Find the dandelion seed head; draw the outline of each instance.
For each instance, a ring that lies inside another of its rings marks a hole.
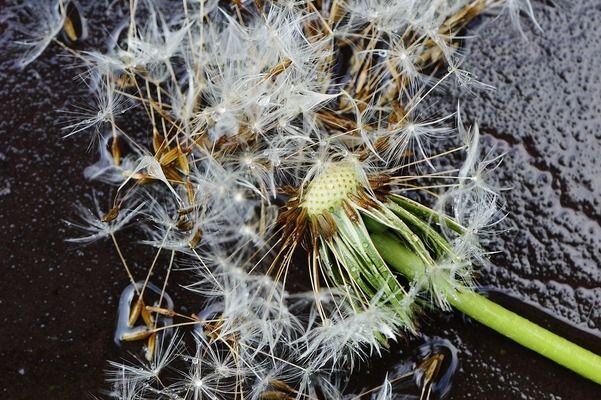
[[[458,289],[472,285],[472,262],[485,263],[486,256],[478,241],[494,224],[502,207],[491,173],[500,160],[479,148],[477,127],[465,130],[459,117],[456,131],[449,125],[450,116],[423,116],[421,102],[448,78],[455,78],[460,86],[486,88],[473,74],[460,68],[465,56],[460,50],[458,35],[482,2],[467,0],[350,0],[310,4],[301,0],[277,2],[241,2],[232,9],[216,1],[186,1],[179,8],[153,0],[132,1],[129,25],[111,38],[108,51],[73,52],[87,70],[84,77],[97,100],[95,109],[82,108],[69,114],[68,133],[90,132],[99,135],[101,160],[86,170],[86,176],[117,185],[117,200],[126,199],[112,221],[82,207],[83,222],[72,224],[84,233],[73,241],[83,243],[110,236],[130,222],[141,220],[144,243],[182,255],[182,264],[195,273],[188,288],[199,295],[198,321],[194,316],[195,346],[188,355],[181,345],[159,345],[155,359],[138,365],[115,364],[111,382],[120,398],[221,399],[233,397],[260,399],[279,384],[285,396],[301,398],[339,398],[348,372],[405,332],[415,332],[415,304],[425,300],[446,310],[448,303],[440,288],[449,285]],[[407,242],[429,270],[419,279],[401,284],[378,253],[367,228],[370,219]],[[23,65],[35,59],[52,40],[66,16],[54,7],[28,43]],[[312,295],[297,297],[289,292],[294,252],[302,246],[309,251]],[[437,152],[457,132],[465,141],[466,160],[462,166],[446,169]],[[152,138],[145,141],[120,125],[134,106],[148,114]],[[395,202],[413,190],[435,198],[434,210],[415,212],[414,204]],[[172,363],[175,353],[190,368],[173,382],[160,376]],[[532,14],[529,0],[507,0],[509,15]],[[461,236],[443,222],[451,215],[463,229]],[[438,247],[424,238],[426,232],[439,234]],[[446,63],[449,73],[441,80],[429,71],[443,71]],[[128,149],[122,157],[115,137]],[[389,397],[387,385],[380,398]]]

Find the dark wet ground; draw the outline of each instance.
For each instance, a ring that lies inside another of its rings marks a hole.
[[[508,301],[504,295],[498,298],[512,308],[594,350],[601,352],[601,35],[601,6],[597,0],[580,0],[568,9],[545,8],[536,12],[545,33],[536,33],[526,26],[527,43],[513,31],[505,31],[503,22],[479,25],[476,29],[480,36],[468,43],[466,50],[472,54],[464,67],[499,89],[494,93],[463,96],[462,103],[470,121],[478,120],[489,144],[508,154],[500,171],[508,206],[507,229],[488,248],[501,251],[492,258],[498,266],[482,273],[481,285],[498,288],[522,301]],[[88,138],[62,140],[58,111],[77,99],[85,98],[86,92],[73,78],[76,72],[54,47],[24,73],[14,70],[9,43],[14,37],[7,21],[13,7],[0,0],[0,267],[0,397],[7,399],[83,399],[101,389],[106,359],[118,359],[121,355],[112,340],[118,297],[127,282],[111,244],[106,241],[81,248],[63,242],[68,235],[62,220],[73,218],[75,201],[88,202],[93,187],[102,199],[107,197],[106,187],[89,184],[81,171],[95,159],[94,150],[88,151]],[[600,388],[459,315],[433,316],[423,321],[424,334],[446,338],[459,349],[460,366],[449,399],[601,399]],[[129,259],[136,260],[141,270],[151,255],[135,247]],[[95,11],[89,11],[100,23],[108,23],[99,1]],[[456,100],[445,95],[437,105],[452,111]],[[523,303],[539,304],[545,311],[564,320],[558,321]],[[378,384],[381,369],[360,379]],[[381,366],[394,363],[395,355],[389,355]],[[175,304],[194,306],[181,296]]]

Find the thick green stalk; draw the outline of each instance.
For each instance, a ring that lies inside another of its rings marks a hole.
[[[507,309],[468,289],[461,291],[453,289],[449,286],[445,294],[448,302],[460,311],[474,319],[522,345],[601,385],[601,357],[551,332]],[[413,254],[402,245],[396,237],[387,233],[372,232],[371,236],[376,248],[384,260],[392,267],[410,279],[414,279],[425,272],[425,265]]]

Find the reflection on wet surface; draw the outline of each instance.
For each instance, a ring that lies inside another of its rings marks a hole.
[[[434,337],[426,341],[415,349],[412,358],[393,366],[392,370],[388,372],[388,378],[391,382],[392,391],[396,394],[422,400],[435,400],[447,398],[452,388],[452,380],[459,366],[457,350],[449,340]],[[415,391],[415,395],[410,395],[411,391]]]
[[[508,215],[503,231],[488,244],[496,267],[485,270],[479,280],[485,287],[495,287],[523,301],[535,303],[587,333],[572,339],[590,344],[600,337],[601,323],[601,161],[598,156],[601,145],[601,50],[601,7],[596,0],[582,0],[569,9],[543,8],[536,13],[545,32],[539,35],[526,28],[527,42],[523,41],[500,20],[476,27],[480,37],[469,41],[465,49],[473,55],[463,67],[476,73],[480,80],[497,86],[497,92],[460,96],[469,121],[479,121],[489,146],[507,154],[499,171],[501,184],[509,189],[505,193]],[[72,104],[86,98],[85,88],[72,78],[81,70],[73,69],[57,47],[52,47],[25,72],[14,69],[14,52],[8,46],[17,36],[11,28],[17,7],[0,3],[1,86],[0,91],[0,245],[3,277],[0,281],[2,320],[0,327],[0,393],[11,399],[61,398],[78,399],[101,388],[106,359],[118,359],[122,356],[112,341],[120,292],[128,284],[110,242],[78,247],[63,242],[68,235],[62,220],[73,218],[73,204],[89,196],[94,186],[101,198],[108,198],[107,187],[86,182],[82,171],[97,159],[96,150],[85,137],[62,140],[60,109],[72,109]],[[431,315],[422,319],[424,334],[447,342],[457,348],[458,367],[448,399],[594,399],[600,394],[597,387],[486,329],[457,315]],[[91,30],[87,45],[104,47],[106,34],[124,18],[104,11],[104,2],[81,2]],[[377,385],[403,357],[393,351],[359,379]],[[135,245],[129,256],[140,271],[151,256]],[[456,92],[438,99],[437,108],[454,111]],[[421,347],[417,338],[399,343],[406,355]],[[557,323],[534,310],[530,318],[558,329]],[[187,304],[192,311],[199,307],[173,292],[176,307]],[[510,306],[528,312],[529,308],[514,301]],[[430,383],[431,390],[441,395],[443,389]]]

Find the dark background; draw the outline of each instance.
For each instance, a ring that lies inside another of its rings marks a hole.
[[[596,0],[583,0],[563,9],[544,5],[535,12],[544,32],[536,32],[530,23],[524,22],[526,41],[502,19],[480,18],[467,32],[479,35],[464,46],[469,55],[464,66],[482,81],[497,86],[497,92],[466,95],[451,90],[435,99],[440,112],[453,112],[459,95],[469,121],[479,121],[487,146],[507,154],[498,174],[509,206],[504,228],[487,247],[497,252],[492,258],[497,267],[484,270],[479,280],[484,287],[501,289],[504,294],[496,299],[539,322],[594,350],[601,353],[601,27],[601,4]],[[63,140],[60,121],[66,117],[58,111],[85,101],[88,92],[74,77],[79,71],[57,46],[51,46],[39,60],[21,72],[14,67],[15,13],[19,7],[0,0],[0,273],[0,397],[7,399],[81,399],[100,392],[107,358],[117,360],[123,355],[112,341],[119,295],[128,282],[110,242],[80,247],[63,242],[69,235],[63,221],[74,217],[76,201],[90,204],[90,195],[95,188],[102,205],[109,197],[107,187],[85,181],[82,170],[95,161],[95,147],[86,136]],[[423,333],[449,339],[459,350],[460,368],[456,375],[450,399],[601,399],[600,388],[459,315],[433,315],[423,320]],[[105,12],[105,2],[82,2],[93,33],[87,45],[100,46],[108,28],[123,20],[115,11]],[[142,271],[151,256],[141,246],[128,246],[128,258]],[[178,309],[198,308],[190,296],[175,296]],[[358,377],[375,385],[380,382],[380,372]],[[378,372],[394,362],[396,353],[388,356]],[[175,279],[186,280],[181,271]],[[127,241],[127,231],[120,237]]]

